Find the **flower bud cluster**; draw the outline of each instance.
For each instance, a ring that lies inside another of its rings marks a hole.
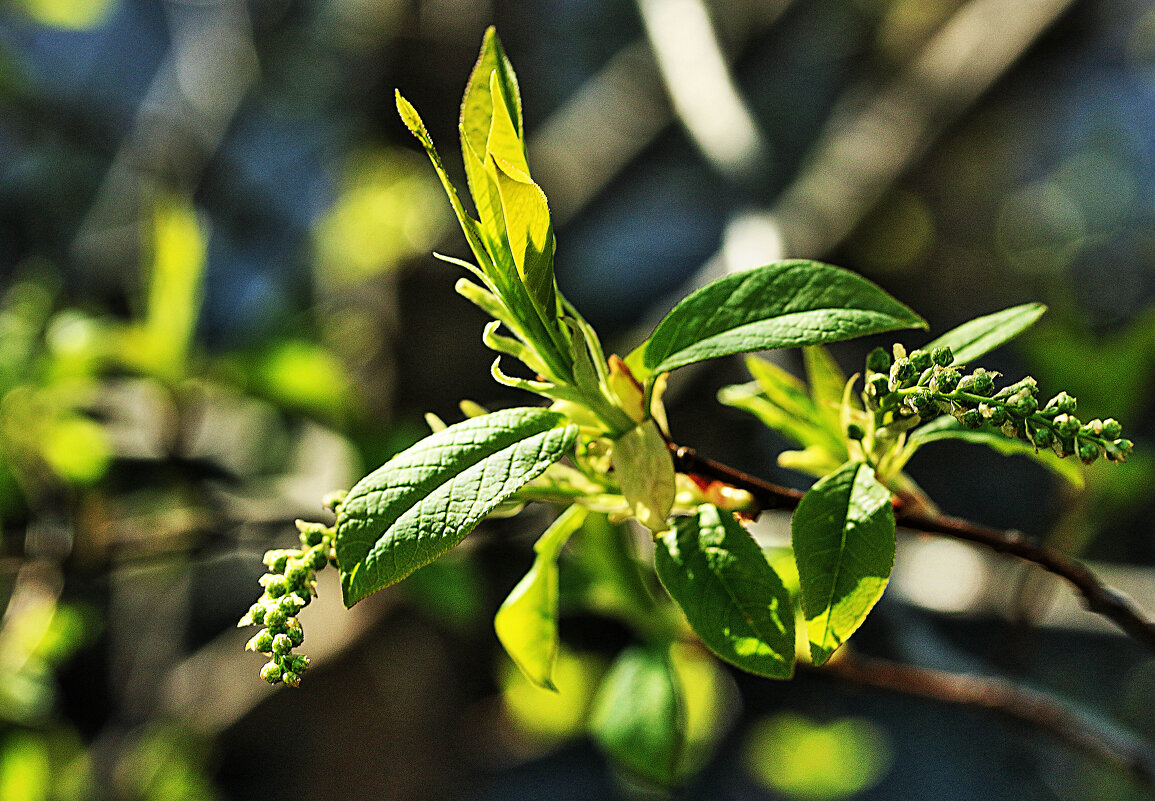
[[[315,595],[315,572],[336,561],[333,550],[335,528],[316,523],[296,520],[301,547],[291,549],[276,549],[266,552],[263,562],[270,569],[259,581],[265,592],[240,620],[237,626],[260,625],[265,626],[247,642],[246,649],[267,655],[270,660],[261,668],[261,678],[273,685],[282,683],[296,688],[309,665],[308,656],[293,653],[293,649],[301,645],[304,639],[304,632],[297,615]]]
[[[968,428],[994,427],[1008,437],[1028,442],[1036,448],[1050,448],[1060,457],[1075,455],[1088,465],[1101,457],[1113,462],[1123,462],[1132,452],[1133,444],[1122,436],[1122,426],[1114,419],[1095,419],[1085,423],[1075,416],[1076,399],[1062,391],[1040,407],[1038,382],[1029,376],[1000,389],[995,389],[999,373],[977,368],[966,374],[964,367],[953,364],[953,355],[948,347],[937,348],[930,352],[917,350],[907,355],[901,345],[895,345],[893,358],[879,347],[868,356],[865,403],[874,414],[879,433],[894,435],[942,413],[949,413]]]

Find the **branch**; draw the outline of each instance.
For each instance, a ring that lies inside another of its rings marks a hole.
[[[821,667],[811,667],[816,674],[829,676],[852,686],[873,688],[929,700],[992,715],[1043,733],[1088,757],[1119,767],[1149,786],[1155,786],[1155,761],[1149,749],[1124,732],[1117,730],[1045,693],[998,678],[952,673],[844,653]]]
[[[1082,563],[1063,553],[1033,541],[1019,531],[994,529],[963,519],[941,514],[909,511],[901,504],[896,507],[896,521],[903,527],[928,533],[943,535],[978,544],[1032,563],[1068,582],[1082,595],[1089,610],[1109,619],[1130,636],[1155,653],[1155,624],[1124,594],[1106,585]],[[698,454],[691,448],[670,444],[676,471],[718,480],[750,492],[761,510],[794,509],[804,493],[774,484]]]

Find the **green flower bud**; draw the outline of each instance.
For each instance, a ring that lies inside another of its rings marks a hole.
[[[966,410],[962,416],[961,421],[966,427],[973,429],[977,429],[982,427],[984,420],[980,412],[976,409]]]
[[[1084,440],[1079,443],[1079,447],[1078,451],[1079,457],[1084,464],[1090,464],[1096,460],[1100,454],[1098,446],[1094,443],[1089,441]]]
[[[1036,446],[1043,448],[1051,447],[1055,440],[1054,432],[1050,429],[1044,426],[1040,426],[1032,429],[1032,437]]]
[[[1034,413],[1038,408],[1038,402],[1035,396],[1026,390],[1021,390],[1009,398],[1006,402],[1007,409],[1019,417],[1027,417]]]
[[[282,656],[290,652],[293,648],[293,644],[289,636],[284,633],[275,635],[272,639],[272,652],[277,656]]]
[[[266,608],[263,603],[258,602],[253,604],[238,624],[238,627],[253,624],[259,625],[264,623],[266,612]]]
[[[1002,406],[985,403],[980,403],[977,408],[980,414],[994,426],[1001,426],[1007,417],[1006,411]]]
[[[270,661],[263,666],[260,672],[261,678],[267,682],[274,685],[278,683],[282,680],[283,672],[281,666],[275,662]]]
[[[1105,438],[1113,440],[1120,438],[1122,434],[1122,426],[1118,421],[1113,418],[1108,418],[1102,422],[1102,434]]]
[[[1076,434],[1079,430],[1081,426],[1081,422],[1076,418],[1066,413],[1060,413],[1052,421],[1054,427],[1059,434],[1065,437],[1070,437]]]
[[[299,674],[290,670],[285,670],[281,676],[281,681],[287,685],[295,688],[299,686],[301,679]]]
[[[943,369],[933,376],[931,384],[932,389],[940,392],[947,393],[953,392],[959,385],[961,379],[961,375],[957,369]]]
[[[1057,409],[1060,414],[1069,415],[1073,415],[1076,410],[1077,404],[1076,398],[1069,395],[1065,392],[1060,392],[1047,402],[1045,409]]]
[[[928,369],[932,366],[933,362],[932,356],[930,352],[920,349],[916,349],[910,353],[909,358],[914,367],[920,372]]]
[[[895,360],[891,367],[889,375],[889,389],[893,390],[904,386],[918,375],[918,370],[908,358],[903,357]]]
[[[867,372],[874,373],[889,374],[892,362],[891,358],[885,349],[878,347],[871,351],[868,355],[866,361]]]
[[[908,404],[923,418],[930,418],[938,414],[938,408],[931,390],[924,387],[920,387],[913,392],[907,399]]]
[[[288,669],[297,674],[302,674],[307,671],[310,664],[309,658],[302,654],[295,654],[288,657],[286,661]]]
[[[954,357],[952,350],[948,345],[935,348],[932,352],[932,360],[934,364],[942,367],[946,367],[953,363]]]
[[[295,590],[303,588],[310,577],[310,569],[300,564],[296,564],[289,567],[285,574],[285,579],[288,586]]]
[[[1106,445],[1105,449],[1107,457],[1114,462],[1124,462],[1133,453],[1133,443],[1127,439],[1117,439]]]
[[[300,538],[303,544],[307,547],[315,546],[321,543],[329,529],[325,526],[318,523],[313,523],[301,520],[296,520],[295,524],[300,533]]]
[[[312,596],[310,592],[306,589],[302,589],[294,592],[293,594],[300,602],[298,609],[303,608],[311,602]]]
[[[958,385],[958,390],[985,397],[989,397],[994,391],[994,379],[998,374],[978,367],[969,375],[962,378]]]
[[[284,611],[287,617],[292,617],[296,615],[304,605],[300,598],[295,594],[288,594],[279,599],[278,605],[283,612]]]
[[[308,552],[305,556],[305,563],[315,570],[321,570],[327,565],[327,561],[326,549],[324,545],[317,545]]]
[[[289,617],[278,605],[268,610],[265,621],[269,628],[279,632],[286,624]]]
[[[283,573],[288,558],[291,552],[284,549],[274,549],[266,552],[263,558],[263,563],[274,573]]]
[[[273,573],[269,573],[260,577],[259,582],[262,587],[264,587],[266,595],[271,598],[277,598],[285,594],[287,590],[287,585],[284,577]]]
[[[246,643],[245,650],[253,651],[266,654],[270,653],[272,649],[273,635],[268,629],[262,629]]]
[[[847,437],[852,440],[857,441],[864,439],[866,433],[862,426],[855,423],[850,423],[847,427]]]
[[[290,627],[285,634],[291,642],[293,647],[300,646],[304,640],[304,635],[303,628],[298,624],[296,627],[290,626]],[[291,619],[295,622],[296,618]]]

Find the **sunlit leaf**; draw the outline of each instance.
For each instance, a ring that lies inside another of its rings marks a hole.
[[[494,619],[496,633],[506,651],[529,680],[539,687],[557,691],[552,676],[558,652],[558,556],[564,543],[583,523],[587,513],[584,507],[573,505],[560,515],[535,544],[535,559],[531,568],[502,604]]]
[[[795,653],[793,604],[780,579],[770,566],[760,548],[733,515],[712,505],[701,505],[694,515],[676,519],[674,528],[656,540],[655,569],[662,584],[684,613],[691,627],[706,646],[722,659],[754,674],[783,679],[792,677]]]
[[[848,462],[842,468],[815,483],[802,499],[793,516],[792,541],[800,579],[802,599],[813,661],[821,665],[860,625],[883,593],[893,567],[895,552],[895,523],[890,492],[878,482],[871,467],[858,462]]]
[[[966,364],[1007,342],[1029,327],[1045,313],[1047,307],[1040,303],[1028,303],[971,320],[949,331],[922,348],[929,351],[942,346],[950,346],[957,364]]]
[[[348,607],[370,594],[396,582],[454,547],[494,508],[560,458],[573,444],[578,427],[564,424],[564,416],[541,408],[514,408],[466,420],[430,436],[400,454],[356,484],[343,503],[337,521],[336,546],[345,603]]]
[[[615,477],[623,495],[640,522],[652,531],[658,532],[667,530],[666,519],[673,505],[676,493],[674,465],[667,444],[652,419],[636,426],[614,441],[611,459]]]
[[[657,646],[628,648],[620,654],[604,678],[594,702],[589,725],[592,737],[618,767],[632,776],[660,786],[670,786],[677,782],[685,739],[685,724],[678,684],[666,650]]]
[[[809,345],[846,339],[902,328],[925,327],[924,320],[868,280],[840,268],[813,261],[789,260],[720,279],[682,300],[658,325],[645,346],[644,365],[656,374],[707,359],[758,350]]]

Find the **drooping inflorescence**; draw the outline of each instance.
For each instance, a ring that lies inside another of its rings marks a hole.
[[[863,395],[867,408],[873,413],[877,437],[893,437],[941,414],[949,414],[971,430],[988,427],[1038,448],[1050,448],[1060,457],[1075,455],[1088,465],[1100,458],[1123,463],[1132,452],[1132,442],[1122,437],[1122,425],[1112,418],[1082,421],[1075,415],[1077,399],[1062,391],[1043,404],[1039,403],[1039,389],[1035,378],[1028,376],[1005,387],[995,388],[1000,374],[980,367],[967,372],[965,365],[956,365],[950,348],[942,347],[932,351],[916,350],[907,354],[903,346],[895,344],[892,355],[879,347],[867,356],[866,388]]]
[[[291,549],[275,549],[267,551],[263,560],[269,571],[259,579],[264,591],[261,597],[238,622],[238,626],[261,625],[266,626],[248,641],[246,648],[270,657],[260,672],[261,677],[271,684],[283,683],[296,688],[309,665],[309,657],[292,651],[304,641],[304,631],[297,615],[315,595],[315,573],[336,560],[332,549],[336,527],[296,520],[301,547]],[[339,495],[326,499],[326,505],[335,510],[342,499]]]

